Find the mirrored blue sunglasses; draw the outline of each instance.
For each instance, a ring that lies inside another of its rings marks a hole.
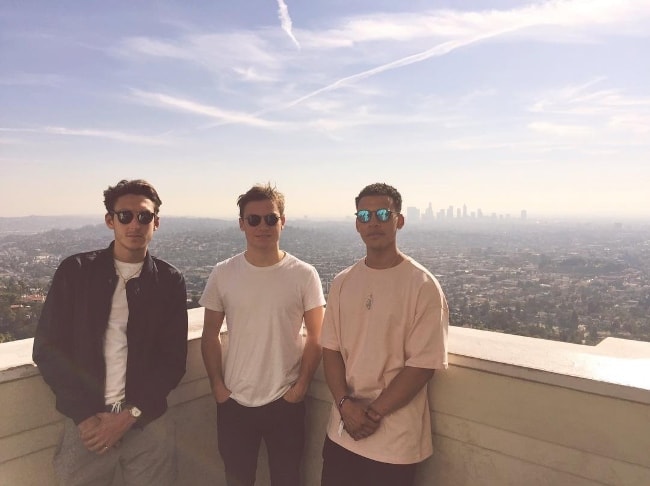
[[[392,211],[386,208],[381,208],[374,211],[366,210],[360,210],[355,213],[357,220],[361,223],[366,223],[370,222],[372,214],[374,214],[379,222],[387,222],[390,218],[393,213]]]

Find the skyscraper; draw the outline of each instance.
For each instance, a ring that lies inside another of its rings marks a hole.
[[[408,223],[419,223],[420,221],[420,215],[421,213],[419,208],[410,206],[412,207],[407,207],[407,211],[406,216]]]

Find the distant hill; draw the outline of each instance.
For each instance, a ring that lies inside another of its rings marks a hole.
[[[101,222],[101,217],[91,216],[27,216],[25,217],[0,217],[0,236],[10,234],[31,234],[45,231],[53,229],[75,229],[87,225],[93,225]]]
[[[33,234],[53,230],[63,230],[76,229],[86,226],[103,226],[102,215],[92,216],[37,216],[15,217],[0,217],[0,236]],[[209,218],[195,218],[162,216],[161,232],[195,231],[220,229],[227,225],[232,226],[234,222]]]

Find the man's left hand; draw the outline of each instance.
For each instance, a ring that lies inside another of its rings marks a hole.
[[[297,403],[302,402],[305,396],[307,389],[301,390],[297,383],[294,383],[290,389],[283,395],[283,399],[288,402],[293,403]]]

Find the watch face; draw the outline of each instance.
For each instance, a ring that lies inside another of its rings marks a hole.
[[[130,414],[135,418],[139,418],[142,413],[137,407],[134,406],[129,409]]]

